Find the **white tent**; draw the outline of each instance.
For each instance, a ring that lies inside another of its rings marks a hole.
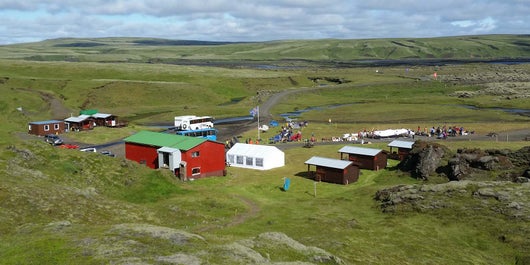
[[[226,154],[226,160],[231,166],[245,168],[264,170],[285,166],[285,156],[283,152],[276,147],[272,146],[252,144],[236,143]]]

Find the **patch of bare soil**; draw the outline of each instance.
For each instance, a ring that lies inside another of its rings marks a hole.
[[[245,197],[241,196],[237,196],[237,198],[246,204],[248,208],[248,211],[237,215],[227,226],[234,226],[243,223],[248,219],[255,216],[259,213],[260,209],[260,207],[253,201]]]

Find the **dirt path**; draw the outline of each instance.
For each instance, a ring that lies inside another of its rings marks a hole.
[[[258,215],[258,214],[261,210],[259,206],[253,201],[247,198],[240,195],[238,195],[234,197],[238,199],[242,202],[247,206],[248,210],[244,212],[238,213],[236,212],[235,216],[230,222],[226,224],[221,226],[217,225],[210,225],[203,227],[198,230],[198,232],[202,232],[211,231],[211,230],[223,228],[235,226],[243,223],[247,220]]]
[[[245,197],[239,195],[235,197],[237,198],[244,203],[245,203],[248,208],[248,210],[249,211],[238,214],[231,222],[226,225],[228,227],[237,225],[243,223],[248,219],[257,216],[261,209],[260,208],[255,202]]]
[[[268,124],[274,118],[270,112],[273,107],[282,101],[285,97],[300,93],[305,93],[317,90],[326,90],[342,88],[346,85],[356,87],[363,87],[371,85],[377,85],[389,83],[396,83],[394,82],[373,82],[375,83],[351,84],[341,84],[329,85],[324,87],[320,86],[310,87],[288,88],[277,93],[271,95],[266,101],[259,105],[260,110],[259,114],[260,124]],[[232,138],[232,137],[240,135],[245,132],[253,129],[257,130],[258,126],[257,119],[253,121],[247,121],[230,124],[216,126],[219,130],[219,140],[224,141]]]
[[[260,124],[267,124],[274,119],[270,111],[274,106],[280,102],[287,96],[294,94],[307,92],[320,89],[325,89],[322,87],[303,87],[299,88],[291,88],[283,90],[277,93],[271,95],[266,101],[259,105],[259,114]],[[228,140],[235,136],[240,135],[250,130],[258,128],[258,123],[256,118],[252,121],[247,121],[239,122],[231,124],[225,124],[217,125],[216,127],[219,131],[218,136],[218,140],[223,141]],[[341,85],[331,85],[324,88],[329,89],[335,88]]]
[[[64,105],[62,101],[56,97],[51,93],[36,90],[28,88],[19,88],[17,89],[33,93],[37,93],[42,99],[42,100],[46,102],[50,110],[52,118],[53,119],[61,120],[70,116],[72,112],[72,110],[71,110],[65,106]]]
[[[273,117],[270,113],[270,110],[284,98],[293,94],[310,92],[316,90],[329,90],[343,88],[344,86],[355,87],[364,87],[372,85],[395,84],[396,81],[392,82],[375,82],[371,83],[351,84],[333,84],[325,86],[306,87],[294,88],[289,88],[281,91],[270,96],[265,102],[260,105],[260,119],[268,123]]]

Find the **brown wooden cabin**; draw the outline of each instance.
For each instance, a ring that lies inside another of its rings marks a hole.
[[[66,129],[68,131],[77,131],[88,130],[93,129],[95,122],[94,123],[94,118],[89,115],[83,114],[76,117],[70,117],[65,119]]]
[[[308,174],[314,176],[315,181],[321,181],[325,182],[341,184],[346,185],[357,181],[359,177],[360,171],[358,163],[351,161],[342,160],[336,159],[314,156],[305,162],[308,166]],[[316,166],[316,169],[314,173],[310,170],[312,165]]]
[[[49,134],[61,134],[65,132],[65,123],[64,121],[54,120],[48,120],[46,121],[41,121],[29,122],[28,125],[28,133],[30,134],[42,136]]]
[[[415,142],[409,141],[395,140],[386,145],[390,147],[390,158],[395,159],[402,161],[403,160],[409,155],[411,150],[414,143]],[[397,148],[397,152],[392,150],[394,149],[392,148]]]
[[[110,114],[100,113],[96,113],[90,116],[93,118],[94,118],[94,123],[95,121],[96,126],[100,126],[115,127],[117,126],[117,116]]]
[[[352,146],[345,146],[339,150],[341,159],[346,160],[353,161],[359,163],[359,166],[361,169],[378,170],[386,168],[387,164],[387,151],[380,149],[368,148]]]

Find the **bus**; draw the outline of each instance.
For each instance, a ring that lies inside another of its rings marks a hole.
[[[209,116],[203,116],[188,115],[184,116],[176,116],[174,119],[174,125],[177,130],[194,130],[212,128],[214,127],[213,120],[213,118]]]
[[[213,128],[204,128],[206,129],[188,130],[177,130],[175,133],[178,135],[193,137],[199,137],[215,141],[217,140],[217,130]]]

